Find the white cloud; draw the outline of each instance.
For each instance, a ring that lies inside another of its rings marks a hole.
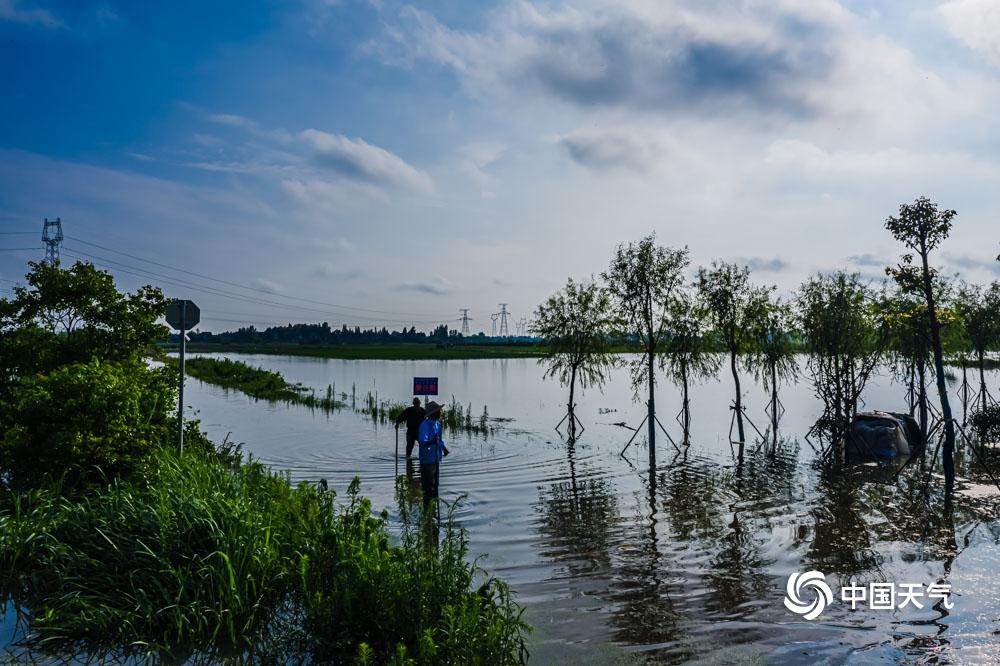
[[[478,141],[461,146],[458,150],[459,157],[458,170],[472,179],[479,188],[481,196],[489,200],[496,196],[495,190],[498,180],[487,170],[503,157],[507,149],[505,144],[493,141]]]
[[[423,280],[407,280],[397,285],[397,289],[430,295],[441,296],[451,294],[454,290],[453,284],[446,279],[440,276],[434,276],[429,279]]]
[[[360,139],[351,139],[344,136],[313,129],[306,129],[300,136],[312,150],[311,159],[313,163],[347,178],[379,186],[400,187],[417,191],[430,192],[433,188],[430,177],[424,172],[410,165],[396,154]]]
[[[274,294],[282,294],[285,290],[283,286],[275,282],[262,278],[258,277],[251,280],[251,285],[264,291]]]
[[[939,7],[939,11],[952,34],[994,65],[1000,66],[1000,4],[995,0],[950,0]]]
[[[44,9],[27,7],[19,0],[0,0],[0,20],[4,20],[26,24],[39,25],[50,28],[62,27],[63,23],[50,12]]]
[[[643,132],[619,126],[606,129],[588,129],[577,131],[559,139],[559,144],[565,148],[572,159],[582,166],[595,171],[622,168],[644,173],[653,169],[666,152],[660,138],[651,132]]]

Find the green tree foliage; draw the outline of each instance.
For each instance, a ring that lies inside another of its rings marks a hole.
[[[107,363],[137,359],[157,341],[166,337],[168,330],[157,322],[164,312],[166,301],[159,289],[146,286],[129,295],[118,291],[110,274],[99,270],[89,263],[79,262],[67,269],[45,263],[33,263],[25,279],[27,286],[16,286],[13,299],[0,300],[0,399],[8,399],[21,379],[50,371],[72,363],[85,363],[96,357]]]
[[[986,355],[989,350],[1000,345],[1000,282],[993,281],[986,289],[976,285],[964,285],[959,291],[956,300],[956,307],[969,348],[975,358],[980,378],[980,395],[984,397],[986,393],[985,368]]]
[[[935,283],[937,272],[930,264],[930,256],[949,235],[956,212],[949,209],[942,210],[934,203],[925,197],[919,197],[911,204],[901,204],[898,215],[887,218],[885,228],[909,250],[890,272],[902,291],[922,295],[926,305],[935,370],[945,436],[942,453],[945,477],[945,490],[949,497],[954,485],[954,464],[955,430],[944,372],[944,356],[941,330],[944,323],[938,316]]]
[[[883,295],[880,305],[887,337],[886,351],[887,359],[896,377],[908,384],[911,415],[916,412],[921,431],[926,435],[928,427],[927,376],[933,369],[929,323],[926,306],[922,300],[897,288],[894,292]]]
[[[818,429],[829,436],[832,442],[840,442],[856,413],[860,397],[880,359],[884,344],[882,320],[871,289],[858,275],[841,271],[830,275],[817,275],[809,279],[800,287],[796,300],[800,327],[804,336],[814,391],[824,405],[824,412],[817,425]]]
[[[14,298],[0,301],[0,424],[5,432],[0,441],[0,483],[23,486],[66,474],[66,483],[72,487],[84,482],[101,481],[135,468],[152,449],[169,436],[173,409],[173,392],[168,371],[148,367],[142,354],[166,333],[166,328],[156,323],[166,305],[160,290],[145,286],[132,295],[118,292],[110,275],[82,262],[67,269],[45,264],[34,264],[26,277],[27,287],[16,287]]]
[[[618,325],[627,336],[634,339],[641,347],[644,355],[629,362],[636,397],[645,384],[648,391],[647,412],[650,459],[651,467],[655,464],[655,362],[667,334],[669,311],[684,281],[683,271],[689,263],[688,249],[675,249],[657,245],[655,235],[651,234],[638,242],[618,245],[608,270],[601,274],[610,294]]]
[[[44,374],[33,375],[22,381],[10,402],[0,404],[2,419],[8,426],[0,441],[0,465],[9,476],[10,485],[24,487],[52,476],[66,476],[68,484],[80,481],[99,481],[136,470],[156,446],[172,437],[175,421],[168,415],[175,396],[173,374],[164,368],[150,369],[140,361],[108,363],[94,359],[86,363],[73,363]]]
[[[670,312],[670,329],[664,352],[660,357],[661,367],[670,379],[680,386],[682,393],[681,420],[685,443],[688,441],[690,432],[690,409],[689,390],[691,383],[715,376],[720,366],[720,356],[714,352],[705,324],[706,315],[702,310],[699,303],[685,294],[679,294]]]
[[[565,286],[536,309],[532,332],[542,338],[547,351],[546,356],[538,361],[547,365],[545,376],[557,378],[561,384],[569,387],[568,410],[572,421],[574,408],[575,387],[578,381],[582,389],[602,385],[614,363],[609,341],[612,334],[612,323],[610,319],[610,300],[606,291],[597,284],[579,284],[570,279]]]
[[[768,310],[769,296],[771,289],[752,285],[749,279],[749,268],[723,262],[713,262],[710,268],[700,268],[698,274],[698,295],[717,335],[730,356],[730,367],[735,386],[735,398],[734,405],[740,443],[745,441],[741,385],[738,372],[739,358],[751,352],[757,341],[755,334]]]
[[[755,340],[746,361],[747,367],[754,372],[755,379],[761,382],[766,390],[770,392],[770,409],[772,424],[772,435],[777,438],[777,425],[780,408],[778,393],[779,386],[783,383],[790,383],[796,381],[799,370],[794,339],[795,320],[791,306],[783,301],[769,299],[757,321],[753,332]]]

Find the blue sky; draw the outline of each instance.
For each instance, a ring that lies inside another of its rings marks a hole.
[[[45,216],[64,219],[69,254],[101,256],[128,289],[166,271],[134,256],[255,288],[250,292],[187,275],[188,284],[163,284],[167,291],[202,303],[208,329],[227,328],[239,321],[275,322],[312,320],[365,325],[444,321],[466,306],[482,327],[502,301],[520,318],[570,276],[583,280],[603,269],[615,244],[655,230],[664,244],[690,246],[695,265],[718,258],[748,262],[758,280],[792,290],[808,273],[847,266],[873,276],[898,252],[880,223],[902,203],[923,193],[959,211],[958,225],[941,258],[945,268],[980,282],[997,276],[1000,121],[1000,5],[992,0],[843,1],[825,0],[697,0],[473,3],[312,0],[293,2],[63,2],[0,0],[0,231],[36,230]],[[33,252],[0,252],[0,279],[17,280]],[[3,248],[36,243],[28,236],[0,236]]]

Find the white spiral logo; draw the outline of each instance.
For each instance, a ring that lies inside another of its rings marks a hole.
[[[803,573],[795,572],[789,576],[786,586],[786,593],[783,604],[792,612],[803,616],[805,620],[812,620],[819,616],[833,599],[833,594],[830,586],[826,583],[824,573],[817,571],[810,571]],[[815,592],[815,597],[810,603],[803,600],[801,594],[804,590],[810,588]]]

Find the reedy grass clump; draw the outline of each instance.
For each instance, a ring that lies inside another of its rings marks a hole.
[[[240,361],[203,357],[196,357],[185,361],[186,374],[205,382],[225,388],[238,390],[253,398],[276,402],[286,402],[329,411],[341,408],[344,404],[335,398],[332,384],[328,386],[325,397],[318,397],[299,384],[290,384],[279,372],[254,367]],[[171,358],[171,363],[176,364],[176,360]]]
[[[520,612],[503,583],[492,579],[473,592],[473,579],[481,572],[467,560],[468,541],[463,531],[449,521],[440,539],[407,525],[401,545],[391,544],[385,514],[373,517],[370,502],[358,495],[359,481],[353,482],[343,503],[324,484],[292,486],[287,476],[274,473],[260,463],[194,450],[182,456],[159,450],[148,477],[116,480],[82,497],[69,496],[55,483],[0,500],[0,596],[9,595],[28,615],[25,647],[55,654],[150,656],[155,660],[234,661],[301,661],[340,663],[358,658],[362,663],[522,663],[526,657]]]
[[[482,413],[474,417],[471,403],[464,407],[452,396],[451,403],[445,406],[441,413],[441,422],[444,429],[453,432],[463,432],[480,435],[492,435],[499,429],[495,421],[490,418],[488,407],[484,405]],[[391,402],[387,401],[379,402],[369,395],[369,399],[362,411],[375,420],[381,422],[393,422],[409,405],[405,403]]]

